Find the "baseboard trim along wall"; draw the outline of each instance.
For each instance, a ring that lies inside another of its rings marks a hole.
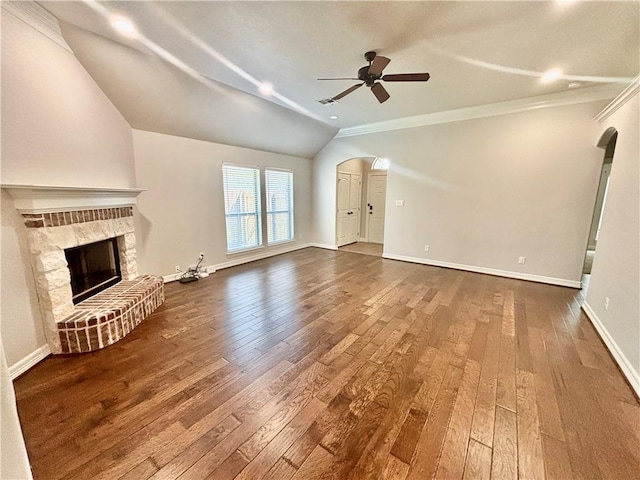
[[[296,244],[281,248],[275,248],[262,250],[258,253],[252,255],[242,256],[217,264],[205,267],[208,274],[214,273],[218,270],[232,267],[286,253],[310,247],[316,245],[308,243],[303,244]],[[179,280],[183,273],[177,273],[163,276],[164,283],[167,283]]]
[[[181,273],[177,273],[168,275],[165,275],[161,278],[163,278],[165,284],[168,283],[179,280],[185,272]],[[201,267],[199,268],[200,272],[203,269],[209,274],[215,273],[216,269],[216,265],[208,265],[210,266]]]
[[[507,271],[483,267],[445,262],[415,257],[383,253],[383,258],[422,264],[427,265],[454,269],[515,279],[555,285],[573,288],[581,288],[581,281],[575,281],[571,280],[537,275],[510,271]]]
[[[256,254],[240,257],[215,265],[214,271],[239,265],[286,253],[295,251],[309,247],[311,244],[306,243],[302,244],[291,244],[288,246],[280,248],[265,249]]]
[[[640,397],[640,373],[634,369],[631,363],[624,354],[606,328],[595,312],[585,300],[582,306],[583,310],[595,328],[619,367],[638,397]]]
[[[51,351],[49,345],[45,345],[40,347],[13,365],[8,369],[10,377],[13,380],[31,368],[51,354]]]

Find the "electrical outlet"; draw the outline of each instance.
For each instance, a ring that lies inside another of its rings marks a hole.
[[[180,273],[181,271],[181,269],[179,265],[176,265],[175,267],[175,271],[176,273]]]
[[[604,302],[604,310],[607,311],[608,311],[610,301],[609,297],[605,297]]]
[[[518,260],[518,263],[524,265],[526,262],[526,257],[522,256],[520,256]]]
[[[424,247],[424,251],[427,252],[431,251],[430,250],[430,246],[429,245],[425,245]]]

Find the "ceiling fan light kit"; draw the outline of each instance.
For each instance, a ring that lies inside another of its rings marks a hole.
[[[324,99],[318,101],[322,104],[329,104],[334,103],[364,85],[370,88],[379,103],[383,103],[391,97],[383,86],[377,81],[394,82],[413,82],[417,81],[424,82],[428,81],[430,77],[429,73],[416,73],[394,74],[382,75],[382,73],[391,60],[385,57],[377,55],[375,51],[369,51],[364,54],[364,58],[369,64],[359,69],[357,78],[348,77],[330,78],[322,78],[317,80],[359,80],[362,82],[351,87],[335,96]]]

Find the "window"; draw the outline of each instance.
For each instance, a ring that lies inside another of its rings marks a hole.
[[[262,224],[260,190],[260,172],[258,168],[252,167],[242,167],[230,165],[223,165],[223,180],[227,243],[227,251],[234,252],[262,246]]]
[[[266,196],[267,224],[267,240],[268,244],[294,240],[293,188],[293,174],[289,171],[266,169],[265,174]]]
[[[388,170],[390,161],[387,159],[376,157],[371,166],[371,170]]]

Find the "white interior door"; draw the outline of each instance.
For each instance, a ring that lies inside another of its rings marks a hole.
[[[348,236],[347,243],[353,243],[359,241],[360,232],[361,210],[361,202],[362,178],[360,174],[350,174],[349,197],[349,211],[347,212],[348,220]]]
[[[384,230],[385,212],[386,194],[387,174],[377,174],[373,173],[369,175],[368,184],[367,226],[367,232],[368,242],[382,244],[384,240]]]
[[[352,243],[357,242],[360,236],[361,202],[362,178],[361,174],[357,174],[344,172],[338,172],[337,191],[337,223],[336,228],[337,246],[341,246]]]
[[[337,189],[337,222],[336,226],[337,234],[337,246],[341,246],[348,243],[349,223],[349,215],[348,215],[350,203],[350,182],[351,184],[350,174],[341,172],[338,172]]]

